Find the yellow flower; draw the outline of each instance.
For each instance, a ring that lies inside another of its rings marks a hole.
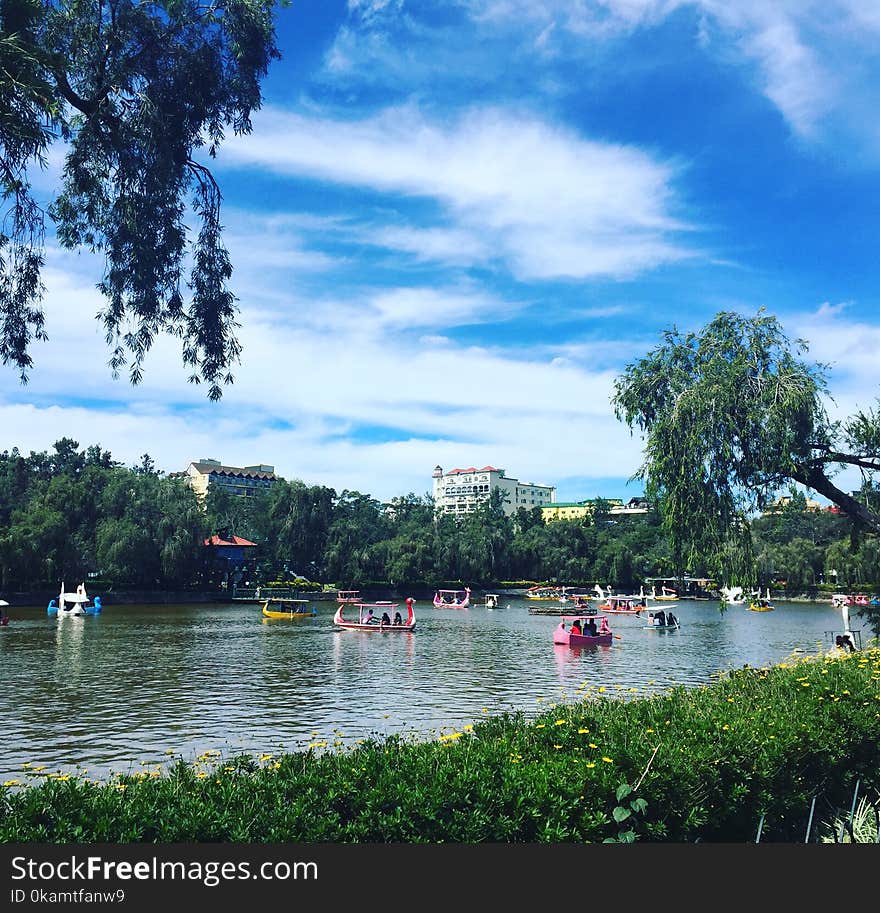
[[[470,731],[474,729],[474,725],[472,724],[466,724],[462,727],[464,731]]]
[[[540,723],[538,724],[534,727],[539,729],[541,728],[545,728],[545,724],[544,723]]]
[[[729,726],[725,724],[726,725],[722,726],[722,730],[729,730]]]
[[[603,756],[601,760],[606,763],[613,764],[613,759]]]
[[[202,779],[207,778],[208,774],[207,773],[203,771],[199,771],[196,775],[197,778]]]
[[[559,719],[555,721],[555,725],[558,726],[565,725],[568,721],[564,719]]]
[[[591,742],[589,745],[590,748],[595,749],[599,747],[596,744]]]
[[[654,733],[655,730],[652,728],[647,728],[645,731],[647,734]]]
[[[579,728],[578,730],[578,734],[585,734],[589,733],[590,730],[587,728]]]
[[[308,744],[307,748],[311,749],[312,748],[317,748],[324,747],[328,744],[325,740],[319,740]]]
[[[596,764],[593,762],[588,762],[584,765],[588,768],[595,768]]]
[[[563,746],[559,744],[554,744],[554,749],[558,750],[562,748]]]
[[[13,786],[20,785],[20,781],[16,779],[12,779],[4,781],[3,786],[5,787],[9,787]]]
[[[603,686],[602,686],[598,688],[599,693],[601,693],[605,692],[606,688]]]

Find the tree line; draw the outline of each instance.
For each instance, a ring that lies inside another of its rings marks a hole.
[[[203,544],[212,533],[236,534],[258,545],[245,573],[252,585],[305,578],[346,588],[374,585],[436,587],[448,582],[484,586],[505,581],[546,581],[573,586],[599,584],[634,593],[652,577],[673,577],[678,573],[670,540],[659,512],[614,518],[602,498],[589,518],[544,522],[539,508],[506,515],[500,491],[467,516],[435,515],[432,498],[411,493],[384,503],[364,493],[284,479],[253,498],[242,498],[212,486],[203,504],[182,478],[167,478],[147,454],[138,465],[125,467],[97,444],[84,448],[66,436],[55,443],[53,451],[23,455],[16,449],[0,454],[0,588],[4,593],[57,587],[60,581],[98,580],[103,587],[150,589],[213,588],[230,583],[224,567]],[[844,515],[808,510],[803,495],[793,491],[784,508],[750,520],[758,583],[768,586],[784,582],[788,592],[814,593],[823,582],[869,590],[880,582],[880,547],[875,536],[853,537],[851,520]],[[723,561],[709,554],[685,569],[689,575],[722,579]]]

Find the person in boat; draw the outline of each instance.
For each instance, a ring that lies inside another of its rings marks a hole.
[[[387,611],[383,613],[381,620],[381,624],[384,626],[390,626],[391,622],[391,619]]]
[[[370,608],[367,613],[363,620],[363,624],[375,624],[376,622],[372,608]]]
[[[665,612],[661,609],[653,615],[653,623],[659,626],[664,626],[666,623],[666,616]]]
[[[402,617],[399,611],[395,613],[393,624],[397,626],[402,625],[403,623]]]
[[[601,617],[598,632],[601,635],[612,633],[610,627],[605,616]]]
[[[594,637],[598,635],[598,630],[596,624],[595,619],[589,618],[584,627],[584,634],[588,636]]]
[[[672,612],[668,612],[666,618],[666,626],[674,626],[678,623],[676,618]]]
[[[582,632],[581,623],[579,619],[575,619],[572,623],[571,628],[571,633],[574,633],[581,636]]]

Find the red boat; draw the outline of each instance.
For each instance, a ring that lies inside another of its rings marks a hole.
[[[612,644],[613,635],[604,615],[583,616],[579,615],[567,615],[562,617],[560,623],[554,630],[553,641],[554,645],[567,645],[573,647],[598,646],[608,646]],[[587,633],[579,633],[577,629],[565,627],[565,621],[575,622],[586,625],[590,620],[595,621],[598,632],[594,635]]]
[[[406,601],[407,609],[407,616],[405,620],[401,618],[399,613],[395,611],[394,616],[391,615],[392,610],[396,610],[399,604],[386,602],[382,602],[370,604],[362,603],[341,603],[334,616],[333,622],[339,629],[361,630],[373,632],[390,632],[413,631],[415,627],[415,620],[412,597],[407,597]],[[345,619],[343,613],[347,608],[352,614],[352,619]],[[391,619],[389,623],[385,623],[381,620],[384,613]],[[356,609],[358,614],[357,621],[353,620],[353,614]]]

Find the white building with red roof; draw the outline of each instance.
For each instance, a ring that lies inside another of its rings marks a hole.
[[[473,511],[490,497],[491,493],[497,489],[504,495],[503,504],[505,513],[512,516],[521,508],[528,510],[537,507],[545,507],[555,502],[556,487],[530,482],[526,482],[507,476],[506,471],[492,466],[456,468],[445,471],[438,464],[433,471],[433,494],[435,510],[459,515]]]

